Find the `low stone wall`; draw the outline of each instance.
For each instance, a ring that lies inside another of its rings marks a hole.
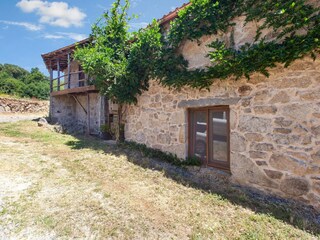
[[[4,98],[0,97],[0,113],[42,113],[49,112],[49,101],[38,101],[32,100],[18,99]]]
[[[320,210],[320,60],[313,61],[308,58],[296,61],[288,68],[279,67],[271,70],[269,78],[259,75],[254,75],[249,82],[245,79],[216,81],[211,87],[209,91],[184,88],[179,91],[170,90],[158,85],[156,81],[151,82],[149,91],[143,93],[138,99],[137,105],[127,107],[126,116],[126,139],[145,144],[150,147],[175,154],[182,158],[187,157],[188,141],[188,109],[196,107],[226,105],[230,106],[230,137],[231,157],[230,161],[231,181],[244,185],[250,186],[288,198],[295,199],[314,206]]]

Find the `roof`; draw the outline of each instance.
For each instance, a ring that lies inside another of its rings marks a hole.
[[[51,68],[54,70],[57,70],[57,65],[56,61],[52,63],[52,59],[58,59],[58,57],[60,61],[60,65],[61,69],[65,69],[67,67],[68,63],[67,55],[72,52],[77,47],[75,46],[84,45],[90,43],[90,38],[87,38],[85,39],[75,43],[56,50],[48,53],[44,54],[41,55],[48,69]]]
[[[53,70],[57,70],[57,65],[56,61],[53,62],[51,61],[59,58],[60,62],[60,66],[62,70],[66,68],[67,66],[67,56],[68,54],[73,52],[77,45],[84,45],[90,43],[90,38],[85,39],[70,45],[61,48],[48,53],[44,54],[41,55],[48,69],[52,68]],[[157,21],[161,24],[159,25],[164,25],[169,22],[178,17],[178,12],[182,9],[192,4],[189,2],[190,3],[186,3],[165,15]]]
[[[160,19],[158,21],[160,24],[161,25],[165,24],[171,21],[177,17],[178,17],[178,12],[188,6],[191,5],[191,2],[183,4],[181,7],[179,7],[165,15]]]

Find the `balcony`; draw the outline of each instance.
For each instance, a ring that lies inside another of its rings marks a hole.
[[[81,66],[74,60],[72,56],[74,51],[77,46],[83,46],[89,43],[90,39],[86,39],[80,42],[62,48],[46,54],[43,54],[42,57],[50,74],[50,88],[51,96],[57,96],[71,94],[76,94],[92,92],[99,92],[96,88],[92,83],[92,79],[87,75],[83,72]]]
[[[77,71],[75,72],[71,72],[55,78],[51,78],[50,84],[50,88],[51,96],[57,96],[69,94],[73,94],[89,92],[94,92],[98,91],[94,85],[92,84],[92,80],[86,75],[85,75],[83,71]]]

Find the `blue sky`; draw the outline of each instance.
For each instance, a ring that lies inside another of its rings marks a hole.
[[[46,53],[73,43],[86,37],[90,34],[91,26],[103,12],[111,7],[113,0],[12,0],[0,0],[0,63],[9,63],[18,65],[29,70],[33,67],[37,67],[47,75],[47,71],[41,57],[41,53]],[[141,17],[132,21],[132,28],[135,29],[142,27],[151,22],[153,18],[159,19],[165,14],[189,1],[187,0],[131,0],[131,5],[130,14],[137,14]]]

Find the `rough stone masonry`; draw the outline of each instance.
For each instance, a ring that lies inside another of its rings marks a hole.
[[[49,102],[47,101],[39,101],[22,99],[18,99],[6,98],[0,97],[0,113],[48,113],[49,107]]]
[[[267,192],[313,205],[316,209],[320,210],[320,63],[319,55],[317,61],[307,58],[295,61],[288,69],[281,66],[271,70],[269,79],[256,73],[249,80],[243,79],[236,80],[232,79],[217,81],[210,87],[210,91],[185,88],[178,91],[162,87],[155,81],[151,81],[150,89],[138,97],[138,103],[133,106],[127,106],[126,115],[126,139],[145,144],[150,147],[173,153],[182,158],[187,157],[188,143],[188,125],[187,114],[189,108],[208,106],[226,105],[230,107],[231,147],[230,180],[236,183],[254,187]],[[205,46],[214,39],[220,38],[228,41],[230,33],[217,36],[204,36],[201,40],[201,44],[188,41],[181,47],[181,52],[190,63],[190,68],[197,67],[204,67],[211,62],[205,57],[209,49]],[[255,35],[256,25],[250,23],[243,27],[243,18],[238,18],[234,30],[235,47],[252,40]],[[265,34],[269,39],[273,37],[266,32]]]

